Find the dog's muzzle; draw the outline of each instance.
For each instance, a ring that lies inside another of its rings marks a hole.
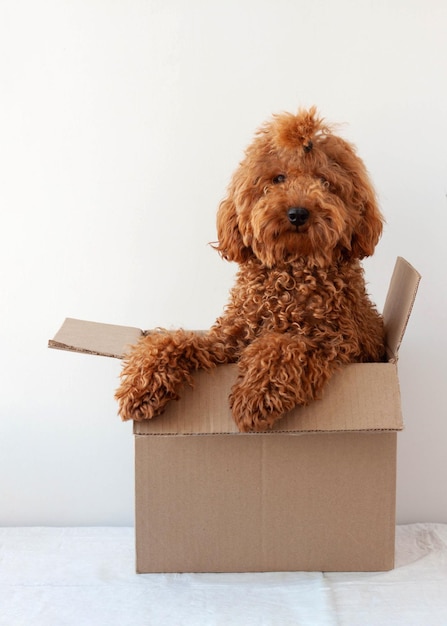
[[[304,225],[307,221],[309,217],[310,213],[306,208],[302,207],[292,207],[288,209],[287,214],[288,218],[292,225],[298,227]]]

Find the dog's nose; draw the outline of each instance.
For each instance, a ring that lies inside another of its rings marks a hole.
[[[287,213],[289,221],[295,226],[300,226],[306,223],[309,217],[309,212],[306,208],[302,207],[293,207],[288,209]]]

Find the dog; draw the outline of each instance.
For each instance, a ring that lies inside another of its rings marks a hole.
[[[259,129],[230,183],[227,196],[220,204],[217,214],[218,241],[214,246],[224,259],[238,263],[239,269],[228,305],[209,331],[202,334],[184,330],[159,330],[145,334],[124,360],[120,386],[116,393],[122,419],[145,420],[162,413],[169,401],[177,399],[183,384],[192,384],[194,371],[226,363],[237,363],[238,375],[229,398],[232,414],[239,430],[243,432],[268,430],[286,412],[320,398],[325,385],[335,372],[347,363],[382,361],[385,353],[383,321],[367,294],[361,259],[372,254],[381,235],[384,221],[377,204],[376,196],[365,167],[352,145],[337,135],[313,107],[294,114],[284,113],[274,116]]]

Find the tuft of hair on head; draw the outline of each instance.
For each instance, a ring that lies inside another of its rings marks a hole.
[[[301,145],[305,153],[311,152],[314,145],[315,139],[318,135],[330,133],[330,129],[324,122],[324,118],[320,117],[315,106],[311,106],[308,110],[304,109],[300,109],[297,114],[283,113],[274,116],[273,121],[269,127],[269,132],[271,133],[274,145],[278,149],[296,150]]]

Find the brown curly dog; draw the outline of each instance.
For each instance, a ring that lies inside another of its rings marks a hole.
[[[334,134],[318,115],[315,108],[295,114],[279,114],[260,129],[230,183],[227,197],[220,205],[217,216],[218,242],[215,247],[225,259],[238,262],[240,268],[225,312],[208,332],[201,334],[183,330],[171,331],[160,330],[146,334],[125,359],[121,385],[116,393],[121,418],[138,420],[149,419],[163,412],[168,401],[178,398],[183,383],[192,383],[193,373],[200,368],[208,369],[218,364],[237,362],[238,376],[229,399],[234,418],[240,431],[260,431],[270,428],[285,412],[318,398],[325,383],[341,365],[353,362],[381,361],[384,355],[383,321],[367,296],[360,259],[372,254],[382,231],[383,220],[376,203],[375,194],[364,166],[351,145]]]

